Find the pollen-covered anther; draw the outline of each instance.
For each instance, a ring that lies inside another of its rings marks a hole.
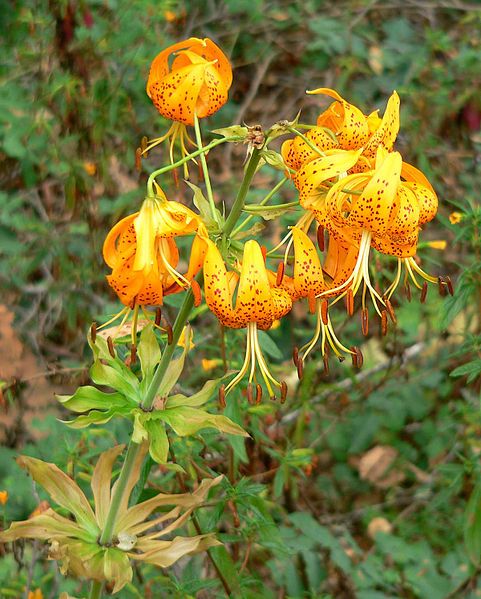
[[[307,296],[308,302],[309,311],[312,315],[316,312],[317,300],[315,295],[313,291],[310,291]],[[327,300],[324,300],[326,303],[327,304]]]
[[[202,301],[202,294],[200,286],[198,282],[194,279],[192,279],[191,284],[191,289],[193,294],[194,300],[194,305],[195,307],[199,307]]]
[[[395,314],[394,309],[389,299],[385,299],[384,301],[385,303],[386,309],[390,317],[393,324],[397,324],[397,319]]]
[[[114,348],[114,344],[111,336],[108,336],[107,339],[107,343],[109,352],[112,358],[116,359],[116,353]]]
[[[388,322],[387,311],[382,309],[381,314],[381,332],[382,336],[386,336],[388,329]]]
[[[280,287],[283,281],[285,269],[285,264],[284,262],[280,262],[277,269],[276,278],[276,287]]]
[[[247,398],[249,404],[253,404],[254,403],[253,392],[253,385],[250,381],[247,386],[246,392]]]
[[[260,384],[256,384],[256,394],[255,401],[256,405],[261,403],[263,393],[262,391],[262,387]]]
[[[95,322],[93,322],[90,328],[90,333],[92,342],[94,345],[96,341],[97,329],[97,323]]]
[[[447,287],[443,276],[438,276],[438,288],[439,294],[441,297],[445,297],[447,294]]]
[[[226,397],[225,386],[226,385],[222,384],[219,389],[218,392],[218,399],[220,408],[223,409],[226,407]]]
[[[132,344],[131,346],[130,357],[130,365],[132,365],[136,363],[137,361],[137,348],[135,344]]]
[[[167,341],[168,345],[171,345],[173,341],[173,330],[171,325],[170,324],[166,324],[165,329],[167,336]]]
[[[352,364],[354,368],[358,368],[359,369],[362,367],[363,363],[363,355],[360,349],[356,346],[352,346],[351,348]]]
[[[288,387],[286,382],[285,381],[281,381],[281,393],[280,400],[281,404],[285,403],[287,397]]]
[[[299,358],[299,348],[296,346],[295,345],[293,349],[293,353],[292,357],[294,365],[297,367]]]
[[[264,262],[265,264],[266,260],[267,254],[267,249],[265,245],[260,245],[260,248]]]
[[[406,281],[404,288],[405,294],[408,301],[409,302],[411,302],[412,298],[411,289],[409,281]]]
[[[424,281],[421,291],[420,298],[420,303],[424,304],[425,303],[428,291],[428,285],[426,281]]]
[[[135,168],[139,173],[142,169],[142,150],[141,148],[137,148],[135,152]]]
[[[326,326],[327,326],[329,322],[328,307],[328,301],[327,299],[323,299],[322,301],[321,299],[321,317],[322,323]]]
[[[162,316],[161,308],[157,307],[155,311],[155,320],[154,322],[156,327],[160,327]]]
[[[301,357],[298,358],[297,368],[297,372],[299,380],[301,380],[303,376],[304,371],[304,367],[303,358]]]

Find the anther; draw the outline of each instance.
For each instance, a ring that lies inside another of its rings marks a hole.
[[[278,288],[282,283],[284,275],[285,269],[285,264],[284,262],[280,262],[277,269],[276,284]]]
[[[141,139],[141,142],[140,147],[143,153],[146,149],[148,145],[148,140],[147,136],[143,136]]]
[[[299,350],[297,346],[294,346],[293,350],[293,354],[292,357],[294,365],[297,367],[299,358]]]
[[[307,294],[309,312],[313,315],[316,311],[316,298],[315,294],[311,291]]]
[[[142,159],[141,161],[142,156],[142,152],[141,148],[137,148],[135,154],[135,168],[139,173],[142,169]]]
[[[388,321],[387,314],[386,310],[382,310],[381,313],[381,333],[383,337],[387,334],[388,326]]]
[[[132,344],[131,347],[130,359],[130,363],[131,365],[136,363],[137,359],[137,349],[136,345]]]
[[[257,384],[256,387],[256,394],[255,403],[258,404],[261,402],[262,398],[262,388],[260,384]]]
[[[328,326],[328,301],[329,300],[325,299],[321,301],[321,319],[324,325]]]
[[[428,289],[428,283],[425,281],[423,284],[420,296],[420,301],[421,303],[425,303],[427,295]]]
[[[93,322],[90,329],[90,333],[93,345],[96,341],[97,329],[97,323],[95,322]]]
[[[387,311],[393,323],[395,324],[398,322],[397,321],[393,307],[389,299],[384,299]]]
[[[352,316],[354,312],[354,297],[352,288],[349,288],[346,295],[346,305],[347,315]]]
[[[412,297],[410,283],[409,285],[409,281],[406,281],[404,289],[405,289],[405,291],[406,297],[409,302],[411,302]]]
[[[361,368],[363,364],[363,356],[361,351],[357,346],[353,346],[350,348],[353,353],[351,354],[352,360],[352,364],[354,368]]]
[[[287,385],[285,381],[281,381],[281,394],[280,401],[282,405],[285,401],[286,401],[288,389]]]
[[[249,404],[253,404],[254,403],[253,396],[253,387],[252,383],[249,382],[247,386],[247,399]]]
[[[154,321],[156,326],[159,327],[161,322],[162,315],[161,308],[156,308],[155,315],[155,321]]]
[[[267,251],[267,249],[265,245],[261,245],[260,247],[264,262],[266,261]]]
[[[194,306],[196,307],[200,306],[200,305],[202,301],[202,295],[200,286],[198,282],[194,279],[191,282],[191,289],[193,294],[194,300]]]
[[[454,287],[452,282],[449,276],[446,276],[444,279],[446,285],[449,293],[452,297],[454,294]]]
[[[131,302],[129,306],[132,311],[135,307],[136,306],[137,296],[134,296],[134,297]]]
[[[115,354],[114,344],[112,339],[109,335],[107,338],[107,343],[109,352],[112,358],[116,358],[116,352]]]
[[[361,314],[361,318],[362,332],[364,336],[368,336],[369,326],[369,315],[368,310],[367,308],[363,308]]]
[[[297,368],[297,372],[299,380],[301,380],[302,379],[304,370],[303,359],[304,358],[300,357],[298,359]]]
[[[317,239],[318,247],[322,253],[325,249],[325,242],[324,227],[320,224],[317,229]]]
[[[223,409],[226,407],[225,392],[225,386],[224,384],[220,386],[218,393],[218,397],[220,408]]]
[[[167,337],[167,341],[168,345],[171,345],[173,341],[173,330],[170,324],[167,324],[165,328],[166,329]]]
[[[326,352],[323,356],[323,360],[324,372],[326,376],[328,376],[330,371],[329,364],[329,357],[327,353]]]

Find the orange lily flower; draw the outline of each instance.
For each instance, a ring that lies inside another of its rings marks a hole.
[[[145,199],[139,212],[129,215],[116,224],[106,237],[103,248],[104,259],[113,272],[106,278],[126,308],[102,326],[106,326],[122,315],[124,317],[119,329],[125,322],[132,308],[134,311],[134,322],[136,322],[139,306],[162,305],[164,295],[178,292],[190,286],[193,279],[202,267],[206,247],[203,239],[207,234],[200,217],[187,207],[175,201],[169,201],[158,187],[157,195]],[[193,241],[189,266],[186,273],[182,274],[176,270],[179,260],[179,254],[174,237],[198,233]],[[135,338],[135,326],[132,331],[133,343]]]
[[[383,253],[397,256],[405,261],[406,267],[413,267],[420,274],[417,266],[412,266],[420,226],[434,217],[437,206],[437,199],[433,189],[422,173],[410,165],[403,165],[400,154],[396,152],[389,153],[380,146],[377,151],[376,168],[369,172],[350,174],[332,186],[323,202],[316,205],[315,214],[320,223],[327,228],[334,237],[342,239],[345,244],[360,247],[356,264],[351,274],[344,283],[329,291],[344,295],[350,288],[354,296],[363,282],[369,291],[376,309],[380,313],[376,300],[383,306],[384,302],[370,282],[368,263],[371,245]],[[324,292],[319,297],[325,297],[328,292]]]
[[[247,328],[247,345],[245,359],[240,371],[225,389],[227,393],[241,380],[250,367],[249,384],[253,381],[257,363],[270,397],[275,397],[272,385],[283,390],[285,384],[278,382],[269,371],[266,361],[262,353],[257,336],[257,329],[265,330],[270,328],[275,320],[279,319],[289,312],[292,306],[292,301],[287,291],[271,284],[260,246],[256,241],[250,240],[245,244],[240,276],[234,271],[227,271],[222,256],[213,242],[207,239],[207,248],[203,267],[204,275],[204,292],[207,305],[223,325],[232,328]],[[237,286],[236,306],[233,306],[233,296]]]
[[[190,38],[170,46],[158,54],[151,64],[146,90],[148,95],[161,115],[173,122],[168,132],[162,137],[152,140],[142,153],[145,153],[166,139],[170,139],[170,157],[173,164],[173,149],[175,141],[179,137],[183,157],[188,154],[185,144],[196,145],[187,134],[186,125],[194,125],[195,119],[207,117],[215,113],[227,102],[229,89],[232,82],[232,69],[227,58],[218,46],[209,39]]]
[[[289,292],[293,300],[306,297],[309,301],[310,311],[316,314],[316,326],[313,338],[299,351],[299,359],[305,360],[321,336],[321,354],[326,360],[328,347],[331,347],[337,357],[342,361],[344,358],[343,354],[350,355],[354,353],[341,343],[335,333],[328,311],[328,300],[319,297],[335,285],[339,285],[344,272],[349,264],[354,267],[356,259],[355,253],[344,248],[335,240],[331,236],[325,262],[328,267],[329,271],[322,267],[320,259],[314,244],[305,232],[299,227],[291,227],[294,249],[294,265],[292,281],[287,281],[285,287]],[[324,277],[324,271],[331,278],[331,282]]]

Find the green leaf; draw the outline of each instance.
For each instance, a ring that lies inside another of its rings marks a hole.
[[[163,464],[167,462],[169,449],[169,443],[163,422],[152,420],[145,422],[145,428],[148,433],[149,441],[149,449],[150,455],[155,462]]]
[[[464,516],[464,539],[467,552],[473,563],[477,566],[481,563],[481,485],[479,482],[475,487],[468,502]]]
[[[139,356],[143,378],[146,379],[150,379],[161,358],[161,353],[158,341],[153,330],[153,325],[149,323],[142,331],[140,335],[140,339],[137,350],[137,355]]]
[[[196,407],[205,404],[212,396],[216,387],[219,383],[221,379],[213,379],[207,381],[199,392],[189,397],[179,394],[174,395],[169,397],[166,403],[166,408],[172,408],[182,406]]]
[[[164,410],[153,413],[152,417],[160,418],[169,424],[176,433],[180,436],[187,436],[197,433],[200,429],[207,428],[214,428],[221,432],[227,433],[232,435],[249,436],[239,425],[235,423],[225,416],[219,415],[212,415],[202,410],[189,407],[180,406],[169,410]]]
[[[264,331],[258,331],[258,338],[260,346],[263,352],[267,353],[271,357],[277,360],[282,360],[282,354],[279,349],[275,343],[268,334]]]
[[[269,220],[276,219],[280,217],[294,207],[296,207],[300,204],[296,201],[276,206],[245,205],[243,209],[246,212],[255,216],[260,216],[265,220]]]
[[[244,126],[237,125],[233,125],[233,126],[212,130],[212,133],[216,134],[223,137],[228,138],[234,137],[239,139],[235,141],[240,141],[246,138],[248,133],[248,128]]]
[[[167,397],[170,392],[177,382],[182,372],[189,347],[189,343],[187,341],[181,355],[178,358],[171,361],[167,371],[158,389],[157,395],[162,398]],[[185,340],[190,339],[190,332],[186,329],[185,334]]]
[[[96,384],[108,386],[120,392],[127,397],[137,402],[140,400],[138,394],[139,382],[137,378],[133,373],[129,371],[121,373],[111,366],[103,363],[97,359],[92,366],[90,370],[90,374],[92,379]]]
[[[99,425],[100,424],[104,424],[110,421],[114,416],[121,415],[118,409],[110,409],[112,410],[105,411],[91,410],[88,414],[82,415],[78,417],[71,421],[64,422],[71,428],[76,429],[80,429],[85,428],[93,424]]]
[[[221,213],[217,208],[215,211],[217,216],[217,220],[213,218],[210,204],[203,194],[202,190],[197,186],[188,181],[185,181],[194,193],[193,201],[208,229],[211,230],[218,230],[220,224],[223,220]]]
[[[450,376],[454,377],[458,377],[468,375],[468,382],[472,382],[476,377],[481,375],[481,360],[476,360],[467,363],[458,367],[451,372]]]
[[[149,413],[145,413],[137,410],[134,415],[134,423],[132,435],[132,442],[139,444],[148,439],[148,432],[145,426],[147,420],[149,419],[150,415]]]
[[[92,386],[82,386],[77,389],[73,395],[57,395],[56,398],[63,406],[72,411],[77,413],[86,412],[93,409],[107,410],[115,406],[120,407],[124,407],[129,403],[129,399],[120,393],[105,393]]]

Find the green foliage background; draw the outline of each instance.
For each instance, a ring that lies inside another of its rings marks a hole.
[[[212,38],[231,56],[235,69],[231,100],[208,124],[205,130],[240,122],[267,126],[280,119],[292,119],[301,106],[305,122],[319,114],[319,97],[305,97],[305,89],[330,86],[367,112],[383,106],[394,88],[402,100],[401,134],[395,147],[428,175],[440,197],[439,215],[423,234],[422,241],[446,239],[447,251],[420,250],[426,270],[450,275],[457,287],[453,298],[440,298],[431,290],[426,305],[397,294],[398,328],[381,341],[374,330],[367,341],[361,339],[358,320],[339,322],[343,337],[364,345],[366,375],[356,378],[347,366],[333,364],[329,376],[324,375],[317,356],[307,365],[305,378],[281,410],[269,405],[248,409],[245,398],[229,405],[226,415],[249,426],[254,441],[230,440],[232,459],[228,469],[223,458],[229,444],[213,432],[174,443],[176,459],[195,477],[195,466],[230,475],[223,500],[198,514],[204,530],[220,530],[228,551],[218,550],[218,560],[237,597],[357,597],[364,599],[399,597],[441,599],[480,596],[479,561],[481,554],[480,482],[481,218],[477,187],[480,173],[481,71],[481,10],[476,3],[346,1],[334,3],[313,0],[302,3],[255,0],[181,2],[149,0],[10,0],[1,14],[0,113],[0,283],[2,304],[15,311],[16,332],[66,388],[85,380],[85,333],[91,321],[115,312],[117,304],[106,283],[101,251],[104,235],[117,219],[139,208],[145,174],[167,160],[162,150],[153,152],[138,175],[133,158],[141,137],[161,135],[166,126],[143,91],[151,59],[168,44],[192,35]],[[32,495],[30,483],[10,458],[20,450],[47,458],[87,481],[93,456],[128,434],[121,424],[83,433],[72,432],[50,417],[19,428],[2,450],[0,487],[10,490],[4,520],[26,517],[43,496]],[[120,597],[222,597],[222,587],[201,556],[167,574],[147,568]],[[0,596],[21,597],[28,586],[54,598],[59,590],[82,593],[78,583],[62,581],[40,545],[7,554],[0,568]],[[264,348],[285,378],[291,376],[290,347],[307,339],[312,323],[302,310],[263,339]],[[197,344],[183,388],[198,389],[202,380],[200,359],[220,358],[214,319],[206,316],[195,322]],[[208,157],[219,201],[230,203],[242,165],[242,147]],[[359,476],[359,461],[375,446],[395,451],[388,484]],[[6,404],[20,403],[28,382],[2,381]],[[391,533],[368,534],[368,525],[378,516],[391,524]],[[228,333],[226,352],[234,364],[242,336]],[[176,488],[175,475],[153,471],[154,484]],[[264,196],[276,173],[260,179],[250,201]],[[188,191],[165,180],[170,196],[189,201]],[[285,202],[295,198],[294,189],[285,187],[281,195]],[[463,220],[451,226],[447,215],[460,211]],[[71,367],[81,369],[78,378],[64,372]],[[265,232],[275,240],[280,233],[272,226]]]

